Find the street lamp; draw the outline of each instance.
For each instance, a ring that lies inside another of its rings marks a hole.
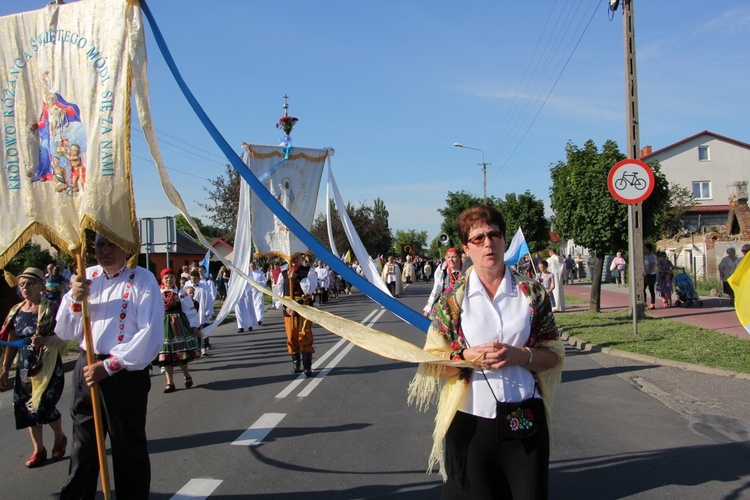
[[[491,162],[487,163],[484,158],[484,152],[482,149],[465,146],[458,142],[455,142],[453,145],[460,148],[469,149],[479,151],[482,153],[482,162],[477,165],[482,166],[483,174],[483,185],[484,203],[487,204],[487,198],[486,179],[487,165],[491,165]]]

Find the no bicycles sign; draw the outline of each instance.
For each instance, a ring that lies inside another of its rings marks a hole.
[[[608,187],[614,198],[623,203],[628,204],[634,204],[639,203],[648,198],[654,189],[655,179],[653,172],[647,164],[639,160],[633,159],[627,159],[619,162],[613,166],[608,175]]]

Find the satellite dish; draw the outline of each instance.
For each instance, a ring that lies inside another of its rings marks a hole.
[[[614,12],[615,11],[616,11],[619,5],[619,0],[609,0],[609,9]]]

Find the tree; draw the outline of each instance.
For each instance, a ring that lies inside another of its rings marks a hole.
[[[401,256],[401,251],[402,245],[414,245],[414,255],[423,256],[427,247],[427,231],[417,231],[413,229],[408,230],[397,230],[395,234],[392,250],[392,254],[395,256]]]
[[[566,162],[559,161],[551,170],[552,185],[550,189],[551,197],[551,206],[555,214],[552,218],[552,225],[561,238],[570,239],[592,251],[596,255],[595,271],[592,281],[590,312],[600,312],[601,277],[605,255],[620,251],[628,246],[628,207],[614,199],[607,186],[607,177],[610,169],[619,161],[625,158],[614,141],[609,140],[605,142],[600,153],[592,140],[588,140],[581,149],[571,142],[566,145]],[[669,191],[666,179],[656,163],[654,167],[655,186],[651,195],[642,205],[644,240],[657,233],[658,215],[668,202]]]
[[[239,209],[240,183],[241,178],[238,172],[231,165],[226,164],[226,176],[220,176],[215,179],[210,181],[212,185],[212,189],[203,187],[208,193],[209,200],[213,203],[202,204],[198,204],[209,213],[212,221],[217,228],[231,240],[234,240],[234,233],[236,229],[238,209]]]
[[[385,227],[389,227],[389,213],[385,206],[385,202],[380,198],[376,198],[373,202],[373,215],[375,220],[381,223]]]
[[[508,193],[498,208],[503,215],[507,225],[507,244],[517,231],[518,227],[522,228],[527,243],[531,252],[539,252],[548,247],[549,241],[550,222],[544,215],[544,202],[538,199],[528,190],[522,194]]]
[[[46,266],[51,263],[56,263],[56,259],[45,249],[43,250],[40,245],[28,241],[8,263],[5,268],[8,271],[17,276],[23,272],[27,267],[36,267],[46,273]]]
[[[460,246],[460,240],[458,236],[457,223],[458,216],[462,211],[475,205],[484,203],[484,199],[475,196],[467,191],[453,192],[449,191],[446,197],[446,207],[437,210],[443,217],[443,221],[441,225],[441,231],[449,236],[453,246]],[[494,196],[488,198],[487,205],[500,209],[500,204]]]
[[[688,189],[672,183],[669,188],[669,198],[667,204],[666,209],[658,212],[657,226],[660,230],[658,236],[663,237],[670,237],[683,232],[683,216],[696,205],[696,201],[693,197],[692,192]],[[653,169],[653,164],[649,164]]]
[[[492,196],[488,198],[487,204],[497,209],[503,216],[506,222],[507,230],[506,240],[508,245],[519,227],[523,229],[525,237],[531,251],[538,251],[547,247],[549,239],[550,221],[544,217],[544,202],[527,191],[519,195],[512,193],[507,193],[504,201]],[[484,199],[473,195],[466,191],[459,192],[448,192],[446,199],[446,207],[438,210],[444,219],[440,229],[448,235],[453,245],[456,246],[460,244],[457,228],[457,218],[462,211],[472,206],[484,203]],[[434,243],[430,250],[440,250],[439,243]]]
[[[351,203],[347,203],[346,211],[368,254],[372,257],[382,254],[386,254],[390,251],[392,244],[392,234],[390,229],[384,224],[382,219],[376,219],[374,208],[362,203],[356,208]],[[344,231],[342,222],[338,216],[334,215],[331,220],[331,224],[334,241],[339,253],[343,254],[352,248]],[[330,249],[326,217],[325,213],[319,213],[313,222],[310,232],[324,245]],[[336,215],[335,204],[330,200],[331,206],[331,213]]]
[[[192,217],[201,232],[206,238],[210,239],[218,237],[228,239],[226,232],[214,226],[203,224],[200,218]],[[188,223],[185,217],[181,214],[177,214],[175,217],[175,225],[177,231],[183,231],[190,235],[193,239],[197,239],[197,235],[193,229]]]

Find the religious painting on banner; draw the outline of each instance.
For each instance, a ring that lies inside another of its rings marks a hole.
[[[142,54],[144,39],[139,9],[127,0],[88,0],[62,5],[48,5],[40,10],[0,17],[0,167],[0,211],[0,267],[4,266],[32,235],[39,234],[66,251],[72,252],[82,244],[84,228],[101,232],[125,249],[137,254],[139,246],[130,167],[130,93],[132,64],[145,65],[145,58],[133,63],[130,58]]]
[[[305,229],[309,230],[315,214],[318,193],[326,158],[333,152],[327,149],[293,148],[274,146],[265,146],[245,144],[244,160],[254,175],[260,179],[268,190],[282,205]],[[295,235],[269,210],[253,192],[251,203],[252,222],[251,227],[254,242],[259,254],[265,256],[277,256],[288,260],[296,254],[304,253],[307,249]]]

